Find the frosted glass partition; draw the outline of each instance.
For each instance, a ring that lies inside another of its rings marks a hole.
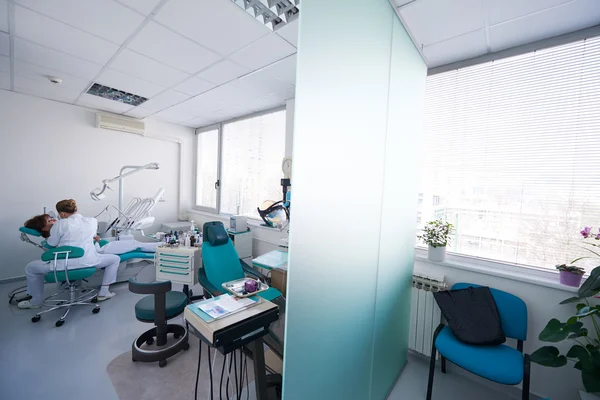
[[[293,185],[294,189],[293,221],[291,229],[284,365],[284,399],[384,399],[406,361],[414,235],[416,224],[416,172],[414,167],[418,149],[426,67],[397,18],[388,0],[303,0],[300,18],[295,112]]]

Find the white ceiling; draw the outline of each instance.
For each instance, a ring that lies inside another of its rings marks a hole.
[[[286,99],[294,98],[297,36],[297,20],[282,28],[275,33],[228,0],[0,0],[0,88],[139,118],[151,116],[187,126],[198,127],[282,105]],[[84,93],[94,82],[150,98],[138,108]],[[49,82],[48,76],[62,77],[64,83],[56,85]]]
[[[600,0],[395,0],[398,14],[425,58],[429,68],[463,60],[586,28],[600,23]]]

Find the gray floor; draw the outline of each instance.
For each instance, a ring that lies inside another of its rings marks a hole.
[[[53,325],[60,315],[53,313],[44,315],[41,321],[34,325],[30,320],[36,311],[19,309],[8,305],[8,292],[24,282],[0,284],[0,364],[2,368],[0,375],[0,398],[8,400],[19,399],[64,399],[119,400],[106,371],[107,365],[116,357],[129,350],[133,339],[149,326],[137,321],[133,313],[134,305],[141,296],[130,293],[126,284],[116,285],[113,290],[117,293],[116,297],[101,304],[101,312],[94,316],[89,308],[83,308],[72,311],[63,327],[57,328]],[[452,373],[445,375],[437,373],[435,383],[434,398],[442,398],[446,400],[463,399],[503,400],[510,397],[495,388],[476,383],[458,374]],[[424,399],[427,376],[427,361],[421,357],[411,356],[408,364],[389,398],[417,400]],[[150,266],[140,273],[140,280],[154,275]],[[54,285],[46,285],[47,294],[53,293]]]

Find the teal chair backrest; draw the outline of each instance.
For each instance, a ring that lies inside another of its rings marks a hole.
[[[55,254],[58,253],[57,259],[61,260],[65,259],[68,251],[68,259],[80,258],[84,256],[84,251],[82,248],[70,246],[60,246],[47,251],[43,253],[41,259],[46,262],[55,260]]]
[[[527,337],[527,329],[528,325],[527,320],[527,308],[525,302],[517,296],[491,287],[490,290],[497,306],[505,336],[515,339],[525,341]],[[481,285],[466,283],[457,283],[452,286],[452,290],[456,290],[465,289],[469,287],[481,287]]]
[[[211,284],[217,288],[221,287],[222,283],[238,279],[242,279],[245,275],[239,260],[238,254],[234,247],[225,230],[222,223],[218,222],[209,222],[204,225],[203,234],[202,253],[203,267],[207,278]]]

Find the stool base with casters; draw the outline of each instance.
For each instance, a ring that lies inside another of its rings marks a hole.
[[[67,246],[53,248],[42,255],[42,261],[54,261],[54,266],[53,271],[46,274],[44,280],[48,283],[56,283],[61,290],[45,299],[43,305],[50,308],[39,312],[31,319],[34,323],[40,320],[42,314],[61,309],[65,309],[61,317],[55,324],[58,328],[63,325],[68,314],[73,306],[93,306],[92,312],[96,314],[100,311],[100,307],[97,303],[97,291],[83,286],[82,282],[96,273],[96,267],[88,267],[73,269],[68,269],[68,263],[69,259],[79,258],[83,256],[84,252],[82,248]],[[65,260],[64,270],[57,270],[57,260]],[[58,297],[68,292],[68,299],[59,299]]]
[[[176,324],[167,324],[167,320],[182,314],[188,301],[188,296],[181,292],[171,291],[171,281],[143,283],[137,282],[133,277],[129,281],[129,288],[133,293],[144,294],[150,294],[137,302],[135,306],[136,319],[142,322],[154,323],[155,327],[145,332],[136,338],[132,345],[132,361],[149,362],[158,362],[160,367],[166,366],[168,358],[173,356],[183,350],[189,350],[189,336],[186,327]],[[174,342],[167,344],[167,338],[169,334],[173,334]],[[141,347],[145,344],[149,346],[155,344],[156,348]]]

